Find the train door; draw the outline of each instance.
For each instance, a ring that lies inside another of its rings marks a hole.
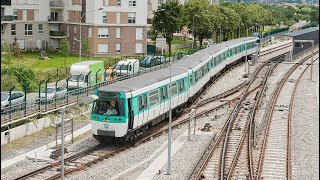
[[[147,110],[146,98],[146,94],[142,94],[144,95],[140,95],[138,98],[138,117],[137,126],[138,126],[142,125],[145,121],[145,113],[146,115],[145,111]]]
[[[144,94],[143,96],[143,100],[144,108],[143,115],[142,124],[148,122],[149,118],[149,110],[148,106],[149,107],[148,105],[147,94]]]
[[[160,88],[160,101],[161,99],[160,108],[160,114],[162,114],[166,112],[169,108],[167,107],[169,107],[168,98],[168,87],[166,86],[164,86]]]
[[[130,97],[128,100],[128,109],[129,113],[128,124],[128,130],[133,129],[134,115],[132,108],[132,104],[131,99]]]

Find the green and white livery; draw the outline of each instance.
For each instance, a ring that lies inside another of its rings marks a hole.
[[[181,113],[185,107],[191,104],[213,77],[222,72],[227,66],[231,66],[235,63],[242,60],[246,55],[250,55],[256,52],[256,43],[258,38],[252,37],[246,37],[222,43],[208,47],[192,55],[183,57],[181,60],[172,64],[172,80],[171,87],[169,90],[170,76],[170,68],[166,68],[155,71],[102,87],[93,93],[99,97],[93,104],[91,117],[92,123],[92,130],[94,137],[100,140],[104,137],[113,137],[127,139],[132,139],[146,131],[152,126],[165,119],[169,116],[169,99],[171,94],[171,102],[173,113]]]

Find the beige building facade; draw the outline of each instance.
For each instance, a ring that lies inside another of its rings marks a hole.
[[[20,48],[24,50],[34,50],[46,48],[54,50],[58,49],[59,40],[65,37],[69,39],[71,54],[79,54],[80,41],[81,37],[88,37],[90,45],[90,56],[94,57],[115,56],[123,56],[140,55],[146,53],[147,48],[146,37],[147,15],[147,0],[55,0],[51,1],[47,0],[9,0],[2,1],[1,12],[1,44],[5,43],[12,44],[15,37],[17,38]],[[80,23],[82,28],[80,33]]]

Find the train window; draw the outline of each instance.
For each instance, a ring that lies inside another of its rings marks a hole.
[[[176,82],[175,82],[171,84],[171,96],[175,96],[177,93],[177,91]]]
[[[204,72],[203,74],[206,74],[207,72],[207,67],[205,65],[204,69],[203,73]]]
[[[233,48],[232,50],[232,54],[235,54],[236,52],[236,48]]]
[[[161,100],[164,100],[168,98],[168,90],[167,86],[165,86],[160,89],[161,95]]]
[[[145,109],[148,105],[147,100],[147,95],[145,93],[143,96],[144,103],[144,107]]]
[[[214,58],[211,62],[211,67],[214,67]]]
[[[205,73],[204,71],[204,67],[201,68],[202,74],[203,77]]]
[[[193,84],[193,75],[191,73],[190,78],[190,86],[194,85]]]
[[[198,70],[197,72],[196,81],[197,81],[203,76],[201,76],[202,74],[200,73],[202,72]]]
[[[237,49],[237,53],[241,52],[240,51],[240,47],[238,45]]]
[[[121,99],[112,99],[98,98],[94,103],[94,108],[93,113],[98,115],[111,116],[124,116],[124,101]]]
[[[154,90],[149,93],[149,98],[150,106],[152,106],[158,103],[159,102],[158,91],[159,90]]]
[[[210,70],[210,62],[207,63],[208,71]]]
[[[224,54],[221,54],[220,57],[220,61],[221,63],[224,59]]]
[[[184,79],[183,79],[181,80],[180,81],[180,92],[183,92],[185,90],[184,83]]]
[[[139,111],[143,110],[144,108],[143,100],[142,96],[139,96],[138,101],[139,107]]]

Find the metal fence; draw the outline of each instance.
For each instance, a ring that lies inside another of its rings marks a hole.
[[[118,81],[122,81],[130,78],[168,67],[170,63],[167,60],[165,63],[157,66],[151,67],[146,67],[142,69],[137,73],[130,75],[121,75],[115,80],[110,82],[106,81],[95,85],[70,91],[68,91],[64,98],[55,98],[48,100],[34,100],[7,107],[1,110],[1,125],[9,124],[18,119],[34,116],[38,114],[46,114],[57,110],[61,107],[71,103],[76,102],[82,98],[88,96],[93,93],[93,91],[101,87],[114,83]],[[182,58],[182,54],[180,50],[169,57],[166,53],[167,58],[170,58],[171,62],[175,62]],[[196,49],[189,49],[184,52],[187,56],[203,48],[198,48]]]

